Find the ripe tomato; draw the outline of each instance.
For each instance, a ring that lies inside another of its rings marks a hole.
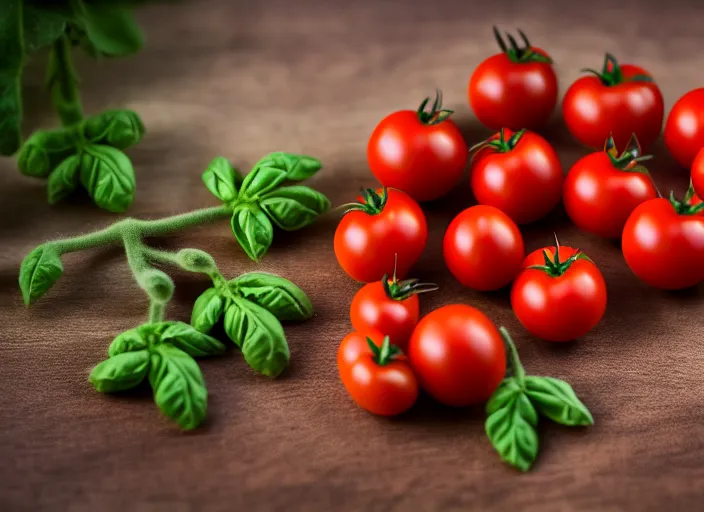
[[[354,329],[358,331],[378,330],[389,336],[392,343],[403,350],[407,347],[408,341],[419,320],[419,293],[436,290],[437,286],[431,283],[422,283],[415,279],[404,280],[399,282],[395,274],[390,280],[385,274],[382,280],[366,284],[355,294],[351,303],[350,312],[351,321]]]
[[[669,113],[665,126],[664,139],[666,147],[675,160],[682,166],[689,169],[697,154],[704,145],[704,88],[698,88],[687,93],[676,102]]]
[[[478,203],[496,207],[505,213],[518,224],[525,224],[533,222],[543,217],[558,204],[562,191],[563,171],[557,154],[549,142],[537,134],[523,130],[516,132],[502,128],[499,133],[473,148],[477,150],[471,163],[471,188]]]
[[[640,67],[628,64],[620,66],[612,55],[606,53],[602,73],[589,69],[584,70],[596,75],[582,77],[575,81],[567,91],[563,99],[563,114],[568,129],[575,139],[586,146],[598,149],[608,137],[613,136],[617,147],[625,147],[634,132],[642,146],[646,148],[650,147],[660,135],[664,116],[664,106],[662,94],[649,73]]]
[[[647,201],[636,208],[627,221],[622,234],[622,251],[627,264],[636,276],[649,285],[664,289],[681,289],[696,285],[704,279],[704,216],[699,215],[704,207],[704,203],[692,204],[689,193],[685,201],[679,202],[671,195],[670,199],[658,198]]]
[[[568,173],[564,183],[563,200],[567,214],[575,225],[585,231],[608,238],[619,238],[627,219],[636,206],[647,200],[658,197],[658,192],[647,170],[639,163],[652,157],[642,154],[637,140],[634,136],[622,154],[618,155],[613,137],[608,137],[603,151],[592,153],[582,158],[574,164]]]
[[[562,246],[556,240],[556,245],[537,250],[528,255],[523,264],[523,269],[514,282],[511,293],[511,305],[521,324],[532,334],[548,341],[563,342],[580,338],[596,326],[603,316],[607,301],[606,285],[602,275],[594,263],[579,250]]]
[[[524,256],[524,244],[522,236],[516,224],[505,213],[492,206],[478,205],[466,209],[453,219],[445,234],[443,244],[444,259],[449,270],[460,283],[470,288],[481,291],[496,290],[509,284],[517,274]]]
[[[505,43],[498,31],[494,26],[494,34],[502,52],[485,59],[472,73],[468,88],[469,103],[478,120],[484,125],[493,130],[507,127],[513,130],[539,128],[548,122],[557,102],[558,83],[551,59],[546,52],[538,48],[531,46],[525,34],[518,30],[525,46],[519,47],[514,38],[509,34],[510,49]]]
[[[367,149],[368,164],[373,174],[382,185],[402,190],[418,201],[427,201],[436,199],[448,193],[460,180],[468,159],[468,150],[465,140],[454,122],[449,118],[453,111],[441,109],[441,96],[439,90],[430,112],[424,110],[430,98],[424,100],[417,111],[405,110],[392,113],[381,121],[372,133]]]
[[[692,186],[698,197],[704,196],[704,146],[699,151],[692,164],[691,169],[691,178]]]
[[[419,390],[418,382],[406,358],[396,346],[390,344],[389,336],[384,337],[380,346],[374,340],[354,331],[344,338],[338,350],[338,370],[343,384],[350,395],[362,408],[374,414],[386,416],[394,416],[406,411],[415,403]],[[363,341],[367,343],[366,349],[361,348]]]
[[[398,277],[403,278],[421,255],[425,247],[428,235],[426,218],[419,205],[405,193],[397,190],[386,190],[381,191],[365,190],[363,202],[351,204],[337,227],[334,237],[334,251],[340,266],[353,279],[364,282],[370,282],[380,280],[384,274],[388,275],[394,272],[396,257]]]
[[[452,406],[466,406],[483,402],[489,398],[503,378],[506,370],[506,353],[500,332],[487,316],[477,309],[466,305],[455,304],[445,306],[435,310],[421,319],[410,340],[408,354],[411,365],[424,389],[434,398],[444,404]]]

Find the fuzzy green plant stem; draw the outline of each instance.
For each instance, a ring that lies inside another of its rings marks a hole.
[[[67,36],[63,35],[54,42],[51,50],[47,80],[51,90],[53,103],[63,124],[67,126],[76,124],[83,120],[83,112],[77,85],[78,81],[77,74],[71,60],[71,44]]]

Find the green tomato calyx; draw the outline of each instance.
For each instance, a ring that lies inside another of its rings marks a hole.
[[[495,135],[471,147],[469,151],[472,155],[471,161],[473,161],[476,156],[481,150],[489,148],[496,152],[503,153],[507,153],[514,149],[523,136],[527,131],[524,129],[515,132],[506,140],[505,128],[501,128],[497,137]]]
[[[370,215],[375,215],[382,212],[388,200],[388,191],[386,187],[382,187],[382,194],[378,194],[374,189],[369,188],[361,190],[362,200],[358,202],[351,203],[341,206],[346,208],[343,214],[344,215],[353,211],[360,211]]]
[[[648,75],[641,74],[626,78],[623,74],[622,69],[613,55],[609,53],[606,53],[601,73],[590,68],[584,68],[579,71],[590,73],[599,78],[602,84],[608,87],[619,85],[623,83],[634,82],[641,82],[652,83],[653,79]]]
[[[535,51],[532,47],[527,37],[523,31],[519,29],[517,31],[522,40],[524,46],[519,46],[515,38],[508,32],[506,34],[510,47],[507,45],[496,26],[493,26],[493,32],[496,40],[500,48],[512,62],[517,63],[539,62],[543,63],[552,64],[552,58]]]
[[[421,123],[430,126],[438,124],[447,119],[453,114],[453,110],[442,109],[442,92],[438,89],[436,89],[435,99],[429,111],[425,109],[430,100],[430,96],[425,98],[417,110],[417,116]]]
[[[560,245],[556,233],[555,236],[555,250],[552,260],[547,251],[547,249],[543,250],[544,265],[533,265],[526,268],[529,269],[533,269],[542,271],[553,277],[560,277],[570,268],[572,264],[578,260],[584,260],[591,261],[589,257],[580,250],[579,250],[565,261],[560,261],[559,252]]]
[[[381,346],[377,346],[373,340],[369,337],[366,338],[368,344],[373,354],[373,359],[376,364],[380,366],[386,365],[393,361],[397,357],[403,355],[402,351],[398,346],[391,344],[389,336],[385,336]]]
[[[642,149],[634,132],[630,138],[623,152],[619,154],[612,134],[606,141],[604,147],[604,151],[609,157],[613,166],[621,171],[634,172],[638,172],[649,175],[648,170],[639,163],[652,159],[653,155],[642,154]]]
[[[676,199],[673,191],[670,192],[669,200],[678,215],[696,215],[704,211],[704,202],[696,204],[691,204],[695,194],[691,181],[690,184],[682,202]]]
[[[409,279],[398,281],[396,273],[397,267],[397,254],[395,254],[394,271],[391,279],[389,279],[387,274],[384,274],[381,281],[384,292],[387,297],[392,300],[402,301],[408,299],[411,295],[435,291],[439,289],[438,285],[434,283],[424,283],[417,279]]]

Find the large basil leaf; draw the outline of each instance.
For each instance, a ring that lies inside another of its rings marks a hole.
[[[195,329],[206,334],[215,326],[222,316],[224,309],[224,302],[217,289],[213,288],[209,288],[198,297],[193,306],[191,318],[191,323]]]
[[[12,1],[3,0],[0,4],[0,155],[10,156],[15,153],[21,144],[21,133],[20,128],[22,117],[21,86],[21,79],[23,67],[24,49],[22,34],[22,2],[18,0]]]
[[[526,376],[525,381],[526,393],[539,412],[550,419],[560,424],[568,426],[582,426],[593,425],[593,418],[589,410],[579,399],[570,385],[562,380],[550,377]]]
[[[74,21],[81,27],[94,51],[88,51],[91,55],[96,54],[108,57],[122,57],[139,51],[144,46],[144,34],[136,22],[130,10],[119,5],[112,5],[106,2],[96,3],[95,4],[78,0],[76,3],[78,7],[74,12]]]
[[[202,175],[202,180],[210,192],[223,202],[229,202],[235,200],[238,194],[237,189],[239,183],[243,180],[227,159],[223,157],[216,157],[209,165]]]
[[[135,176],[133,167],[128,157],[118,149],[103,145],[87,145],[81,152],[80,181],[98,206],[112,212],[119,213],[126,211],[133,201],[135,188]]]
[[[48,176],[59,164],[77,152],[75,128],[61,128],[52,130],[41,130],[34,133],[25,141],[17,157],[19,171],[24,175],[41,178]]]
[[[314,222],[318,216],[330,208],[330,202],[323,194],[305,186],[291,186],[280,188],[264,196],[259,203],[261,207],[280,228],[290,231],[302,228]]]
[[[30,1],[25,0],[23,4],[23,27],[24,49],[25,53],[29,54],[44,46],[51,44],[63,35],[68,17],[66,10],[56,6],[58,0]]]
[[[51,288],[61,275],[63,271],[63,268],[59,253],[52,245],[40,245],[28,254],[24,259],[21,265],[19,276],[19,284],[25,304],[29,305],[33,303]]]
[[[250,259],[258,262],[267,252],[273,240],[273,227],[269,219],[257,204],[244,204],[237,207],[234,211],[231,221],[231,225],[234,236]]]
[[[166,416],[175,421],[183,428],[188,430],[196,428],[205,418],[207,407],[207,391],[201,371],[193,358],[181,350],[169,344],[163,344],[155,347],[151,355],[151,368],[149,374],[149,380],[153,391],[155,403]]]
[[[47,183],[47,194],[49,204],[55,204],[71,194],[77,187],[79,182],[80,158],[76,155],[72,155],[64,160],[49,176]]]
[[[244,179],[241,185],[240,194],[243,198],[256,198],[274,189],[287,179],[286,172],[282,170],[271,167],[266,167],[256,166]]]
[[[238,292],[250,301],[255,303],[271,312],[278,319],[284,321],[299,321],[309,319],[314,313],[313,307],[307,295],[296,285],[290,281],[277,275],[261,272],[253,272],[241,275],[232,282]]]
[[[183,322],[176,322],[167,329],[161,336],[161,342],[170,344],[183,351],[189,355],[195,357],[199,357],[217,355],[224,353],[226,348],[221,342],[214,338],[198,331],[194,327]]]
[[[225,313],[224,328],[229,338],[239,346],[248,365],[256,371],[270,377],[277,377],[286,367],[290,359],[290,353],[283,329],[279,321],[267,310],[243,298],[238,297],[229,303]]]
[[[265,155],[254,167],[269,167],[285,171],[287,180],[296,181],[302,181],[314,175],[322,166],[321,162],[313,157],[282,152],[276,152]]]
[[[141,141],[145,132],[144,126],[140,118],[137,113],[131,110],[123,109],[107,111],[84,120],[81,126],[84,139],[93,144],[101,144],[111,146],[117,149],[125,149],[134,145]]]
[[[150,364],[150,358],[148,350],[137,350],[139,351],[125,352],[109,358],[98,364],[92,371],[89,377],[90,381],[98,392],[110,393],[121,391],[133,388],[142,382],[147,375]]]

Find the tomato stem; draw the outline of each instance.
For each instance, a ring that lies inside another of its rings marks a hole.
[[[591,261],[589,257],[581,251],[579,250],[569,258],[563,262],[560,261],[559,251],[560,247],[559,241],[557,236],[555,233],[555,251],[552,261],[548,254],[547,249],[543,250],[544,265],[532,265],[526,268],[529,269],[540,270],[553,277],[558,277],[564,274],[576,260],[582,260]]]
[[[429,112],[425,110],[427,105],[430,100],[430,96],[425,98],[417,110],[418,119],[424,124],[429,126],[437,124],[449,118],[453,112],[452,110],[442,109],[442,93],[440,89],[436,89],[436,94],[434,102]]]
[[[480,150],[490,148],[500,153],[507,153],[514,149],[523,136],[527,131],[524,129],[514,132],[508,140],[506,140],[505,132],[505,128],[501,128],[497,139],[496,135],[493,136],[472,146],[469,151],[472,155],[472,160]]]
[[[391,344],[389,336],[385,336],[381,346],[377,346],[373,340],[369,337],[366,337],[367,343],[373,354],[373,359],[376,364],[383,366],[393,361],[395,357],[403,354],[401,350],[398,346]]]
[[[695,193],[690,180],[690,185],[686,193],[683,202],[676,199],[673,191],[670,192],[669,200],[678,215],[696,215],[703,211],[704,211],[704,202],[694,205],[691,204],[691,200]]]
[[[370,215],[375,215],[382,212],[388,200],[388,191],[386,187],[383,186],[381,195],[377,193],[374,189],[369,188],[365,189],[361,189],[362,200],[358,202],[348,203],[337,208],[347,208],[343,213],[343,216],[353,211],[361,211]]]
[[[512,62],[517,63],[539,62],[551,64],[553,62],[550,57],[534,51],[527,37],[523,31],[519,29],[517,31],[523,41],[523,46],[519,46],[516,40],[508,31],[506,34],[510,44],[509,48],[495,25],[493,29],[494,36],[501,50]]]
[[[590,68],[584,68],[579,71],[593,74],[600,79],[601,83],[606,86],[609,87],[628,82],[653,82],[652,77],[642,74],[637,75],[627,78],[624,77],[621,68],[616,59],[612,54],[606,52],[601,73]]]
[[[522,384],[525,377],[525,371],[520,359],[515,345],[508,331],[505,327],[502,326],[498,328],[501,335],[508,353],[507,355],[510,369],[514,377]]]

